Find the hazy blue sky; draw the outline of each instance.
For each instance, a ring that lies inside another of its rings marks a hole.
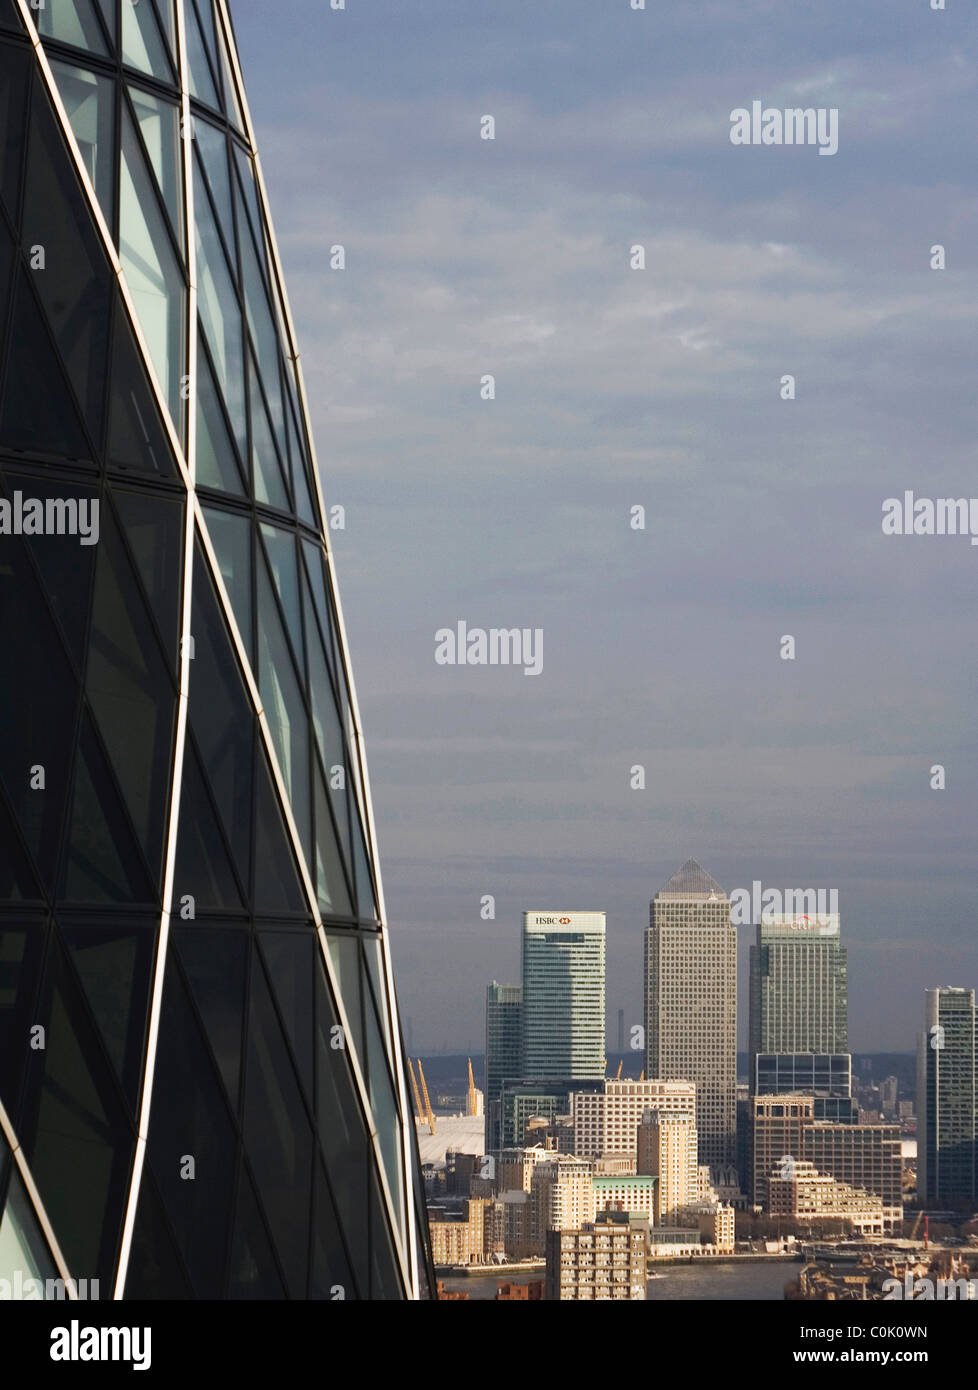
[[[934,13],[926,0],[862,0],[858,6],[715,0],[629,9],[628,0],[350,0],[341,12],[318,0],[231,4],[302,353],[327,501],[347,507],[347,530],[333,535],[367,745],[399,992],[416,1051],[481,1045],[485,982],[517,980],[523,909],[606,909],[609,918],[608,1015],[641,1022],[642,937],[650,895],[692,854],[726,887],[836,887],[850,956],[850,1039],[854,1049],[912,1049],[928,985],[978,985],[975,900],[978,769],[976,726],[978,551],[964,538],[882,536],[881,502],[908,489],[927,498],[976,495],[977,19],[963,0]],[[435,630],[461,619],[473,626],[543,628],[543,671],[435,665]],[[753,102],[839,109],[839,150],[731,145],[730,111]],[[347,269],[329,270],[331,244],[346,246]],[[629,269],[629,247],[645,245],[646,271]],[[946,245],[947,270],[930,270],[932,244]],[[481,895],[496,896],[496,921],[480,920]],[[934,763],[946,765],[947,790],[929,789]],[[645,765],[646,790],[629,789],[631,765]],[[779,398],[784,373],[797,377],[796,400]],[[796,660],[779,659],[782,634],[795,636]],[[632,505],[646,507],[646,530],[629,529]],[[496,400],[479,398],[484,373],[496,376]],[[496,140],[479,139],[482,115],[495,116]]]

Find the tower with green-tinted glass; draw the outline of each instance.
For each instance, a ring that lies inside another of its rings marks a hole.
[[[0,0],[0,973],[0,1262],[55,1280],[98,1280],[102,1298],[398,1299],[425,1295],[430,1267],[360,727],[292,324],[227,6],[222,0]]]

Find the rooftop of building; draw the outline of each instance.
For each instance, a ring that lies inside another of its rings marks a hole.
[[[695,859],[689,858],[658,892],[657,898],[675,897],[714,898],[722,898],[726,896],[724,890],[708,872],[703,869]]]

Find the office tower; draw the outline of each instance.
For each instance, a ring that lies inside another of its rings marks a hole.
[[[769,1181],[771,1172],[786,1160],[810,1162],[818,1172],[872,1193],[880,1199],[888,1233],[897,1231],[902,1217],[902,1156],[899,1126],[895,1124],[860,1124],[820,1121],[815,1118],[815,1099],[809,1094],[754,1097],[752,1196],[755,1206],[769,1208]]]
[[[522,1000],[523,1074],[527,1079],[544,1078],[598,1079],[605,1073],[605,943],[606,921],[604,912],[523,913],[522,946]]]
[[[816,1120],[805,1132],[803,1157],[814,1165],[816,1169],[858,1189],[868,1191],[881,1200],[885,1233],[899,1233],[903,1215],[903,1167],[901,1134],[898,1124],[876,1123],[835,1123]]]
[[[684,1079],[695,1083],[700,1162],[716,1170],[733,1166],[736,1161],[736,932],[731,922],[729,899],[712,877],[690,858],[652,900],[645,949],[646,1074],[653,1077]]]
[[[899,1079],[892,1075],[885,1078],[880,1084],[880,1102],[883,1113],[887,1116],[894,1116],[898,1113],[899,1091]]]
[[[648,1233],[641,1223],[631,1220],[627,1213],[614,1213],[573,1230],[552,1230],[548,1232],[546,1244],[546,1300],[551,1301],[605,1301],[644,1300],[646,1296],[646,1270],[648,1251]]]
[[[694,1117],[690,1114],[647,1109],[638,1125],[636,1175],[648,1175],[657,1178],[657,1187],[654,1219],[657,1224],[676,1224],[678,1211],[698,1198],[697,1136]]]
[[[847,1022],[847,952],[841,943],[838,913],[808,915],[763,913],[750,954],[750,993],[749,1044],[752,1068],[756,1054],[798,1054],[802,1053],[845,1054],[848,1049]]]
[[[752,1158],[751,1195],[755,1206],[766,1209],[768,1204],[768,1182],[772,1172],[785,1160],[800,1161],[807,1158],[804,1138],[806,1130],[814,1121],[814,1100],[809,1095],[785,1095],[771,1097],[755,1097],[752,1103],[753,1112],[751,1154]]]
[[[605,1084],[600,1080],[584,1081],[559,1078],[555,1080],[505,1080],[501,1086],[500,1114],[501,1147],[508,1148],[530,1141],[531,1122],[553,1125],[570,1114],[572,1093],[582,1090],[591,1091],[599,1090]]]
[[[22,4],[0,4],[0,651],[0,1208],[6,1255],[63,1276],[99,1280],[102,1298],[336,1298],[396,1299],[421,1293],[429,1263],[358,717],[293,332],[225,0]]]
[[[636,1157],[637,1127],[648,1109],[695,1115],[696,1097],[695,1087],[691,1082],[667,1080],[633,1081],[608,1080],[589,1090],[576,1090],[570,1095],[569,1105],[573,1131],[573,1150],[579,1157],[596,1159],[618,1156]]]
[[[487,987],[486,1002],[486,1034],[485,1147],[488,1154],[496,1152],[502,1145],[501,1089],[503,1080],[522,1078],[522,988],[518,985],[501,985],[494,981]]]
[[[920,1203],[968,1207],[978,1194],[976,1186],[978,1095],[976,1091],[976,1010],[974,989],[943,987],[925,991],[925,1031],[918,1038],[917,1099],[918,1135],[918,1191]]]
[[[855,1123],[859,1120],[858,1103],[851,1093],[851,1054],[791,1053],[758,1053],[753,1057],[752,1094],[760,1096],[799,1093],[811,1096],[815,1099],[814,1119]]]

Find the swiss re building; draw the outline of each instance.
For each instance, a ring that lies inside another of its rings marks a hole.
[[[430,1269],[359,726],[295,344],[227,10],[222,0],[0,0],[0,1217],[0,1293],[35,1278],[108,1298],[393,1299],[425,1295]]]

